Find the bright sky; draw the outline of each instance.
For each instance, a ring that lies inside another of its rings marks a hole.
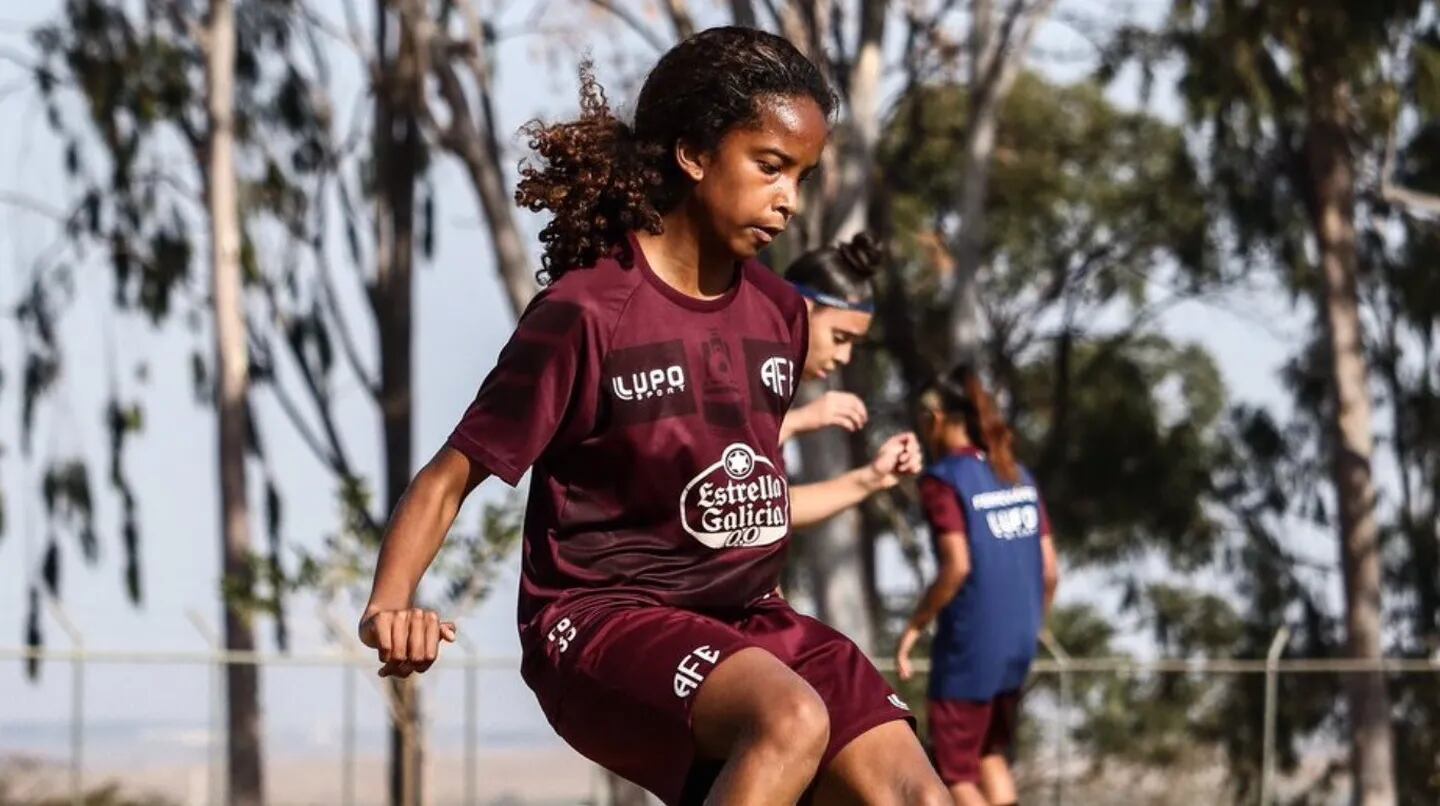
[[[94,260],[76,269],[77,295],[63,326],[67,368],[57,394],[42,410],[31,457],[18,450],[20,378],[11,372],[0,398],[0,484],[5,493],[6,529],[0,540],[0,647],[21,645],[26,588],[45,543],[46,522],[38,495],[41,456],[83,453],[91,458],[103,557],[94,569],[80,566],[77,546],[67,544],[63,602],[90,646],[112,649],[202,649],[205,643],[185,615],[192,608],[217,625],[217,516],[213,422],[210,410],[195,405],[187,366],[191,347],[211,348],[178,324],[160,331],[110,312],[110,269]],[[451,159],[443,156],[434,175],[441,226],[436,259],[418,275],[416,367],[416,461],[422,462],[440,445],[509,334],[511,325],[469,184]],[[1275,374],[1301,327],[1283,298],[1263,293],[1244,303],[1241,316],[1195,303],[1178,307],[1164,322],[1173,335],[1202,342],[1216,355],[1234,398],[1283,406]],[[15,64],[0,60],[0,87],[7,125],[0,128],[0,193],[21,193],[62,209],[68,198],[58,143],[47,128],[39,99]],[[136,718],[204,725],[206,671],[201,667],[113,667],[92,669],[88,715],[98,723]],[[105,483],[105,439],[99,404],[114,381],[126,397],[145,400],[146,427],[125,458],[139,497],[144,540],[145,605],[133,609],[122,596],[117,506]],[[335,524],[333,486],[264,395],[260,423],[286,492],[285,536],[294,543],[313,546]],[[574,108],[569,56],[555,64],[541,57],[537,36],[506,38],[498,55],[498,109],[507,132],[535,115],[554,116]],[[337,672],[270,670],[263,679],[268,731],[313,748],[333,747],[338,723]],[[0,752],[38,745],[6,742],[4,726],[41,722],[60,726],[67,710],[67,670],[51,664],[39,686],[25,682],[18,662],[0,665]],[[60,236],[56,224],[44,217],[7,206],[0,208],[0,303],[10,312],[38,255],[46,254]],[[517,673],[497,672],[484,676],[481,719],[487,731],[545,734],[545,725]],[[496,593],[460,625],[485,656],[518,656],[513,621],[516,562],[509,562]],[[341,422],[361,467],[375,468],[380,427],[355,388],[350,388]],[[8,6],[0,23],[0,55],[28,53],[27,29],[57,11],[58,1]],[[1056,76],[1077,76],[1092,54],[1070,28],[1052,23],[1040,41],[1045,51],[1083,57],[1042,65]],[[327,643],[312,602],[295,601],[289,616],[295,648],[323,650]],[[452,674],[432,683],[431,712],[444,727],[459,725],[458,679]],[[358,103],[353,58],[337,45],[330,56],[348,89],[335,95],[345,107]],[[613,97],[627,98],[636,67],[620,68],[601,55],[599,70]],[[0,320],[4,366],[17,367],[22,354],[12,315]],[[508,3],[500,28],[511,31],[525,20],[525,3]],[[503,485],[491,480],[461,518],[473,524],[479,499],[496,497]],[[53,618],[46,617],[47,643],[62,648],[68,642]],[[150,365],[148,384],[137,385],[132,369],[143,358]],[[379,727],[379,707],[361,708],[362,726]],[[1172,118],[1176,105],[1160,88],[1155,107]],[[1137,4],[1134,13],[1151,20],[1162,3]],[[649,53],[631,35],[615,32],[633,53]],[[1093,3],[1061,2],[1060,14],[1094,8]],[[352,607],[335,613],[348,630],[358,613]],[[1133,96],[1133,79],[1117,86],[1116,97]],[[581,3],[554,1],[552,7],[577,10]],[[365,702],[375,703],[374,690],[362,685]],[[351,282],[349,306],[361,304]],[[151,738],[193,741],[188,735]],[[1131,5],[1111,3],[1118,15]],[[269,624],[260,631],[269,647]]]

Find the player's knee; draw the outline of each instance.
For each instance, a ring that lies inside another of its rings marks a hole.
[[[797,686],[779,695],[766,705],[758,727],[765,739],[792,750],[798,755],[812,758],[817,765],[828,743],[830,726],[827,710],[824,703],[816,693],[807,686]]]

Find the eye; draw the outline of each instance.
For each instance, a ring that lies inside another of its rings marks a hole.
[[[781,173],[781,168],[777,165],[763,161],[759,161],[758,164],[762,172],[768,176],[775,176]]]

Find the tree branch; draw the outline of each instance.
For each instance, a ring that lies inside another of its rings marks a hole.
[[[9,206],[49,218],[62,225],[67,225],[75,219],[78,210],[67,213],[41,200],[16,191],[0,191],[0,203]]]
[[[324,439],[315,438],[316,446],[327,445],[330,460],[326,465],[339,477],[349,479],[359,478],[350,461],[334,419],[333,401],[328,391],[323,388],[302,352],[301,347],[295,340],[284,338],[287,349],[296,363],[320,421]],[[280,307],[272,284],[262,278],[260,285],[270,309],[271,319],[283,333],[288,330],[289,318]],[[381,534],[383,524],[378,523],[368,509],[363,512],[367,527],[377,534]],[[273,353],[267,341],[263,346],[272,358],[272,385],[279,388],[279,379],[274,367]]]
[[[252,332],[251,337],[251,351],[258,357],[263,357],[270,368],[272,374],[270,382],[264,385],[271,390],[280,406],[303,441],[325,468],[336,472],[337,460],[325,447],[321,439],[305,420],[296,402],[274,374],[274,360],[273,351],[267,342],[261,340]]]
[[[380,386],[378,378],[365,367],[347,319],[341,309],[323,236],[319,235],[309,240],[320,281],[321,295],[324,306],[334,322],[341,341],[342,351],[360,383],[372,397],[378,399]],[[324,189],[326,183],[322,175],[317,202],[317,233],[324,233],[329,229],[326,225],[328,218]]]
[[[1396,145],[1397,133],[1393,124],[1388,133],[1383,162],[1381,169],[1379,195],[1386,202],[1401,208],[1418,217],[1429,218],[1440,216],[1440,196],[1419,191],[1395,184],[1392,178],[1395,174]]]
[[[663,0],[678,41],[682,41],[689,38],[695,34],[696,30],[694,21],[685,0]]]
[[[589,0],[593,5],[614,15],[628,26],[658,52],[662,53],[669,49],[669,44],[629,10],[611,0]]]
[[[372,49],[366,41],[360,28],[352,2],[348,0],[344,3],[346,18],[346,27],[344,31],[307,4],[302,4],[300,8],[302,18],[314,28],[338,43],[348,46],[359,58],[364,65],[368,76],[373,76],[377,68],[376,58]]]

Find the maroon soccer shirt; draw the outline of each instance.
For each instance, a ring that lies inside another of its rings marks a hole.
[[[780,421],[791,402],[808,347],[807,307],[789,285],[756,260],[743,264],[731,289],[715,300],[698,300],[675,290],[653,273],[632,237],[633,266],[608,257],[590,268],[569,271],[534,298],[448,443],[512,486],[533,466],[524,530],[519,616],[521,625],[561,595],[612,594],[696,610],[738,608],[775,588],[789,537],[789,494],[778,443]]]

